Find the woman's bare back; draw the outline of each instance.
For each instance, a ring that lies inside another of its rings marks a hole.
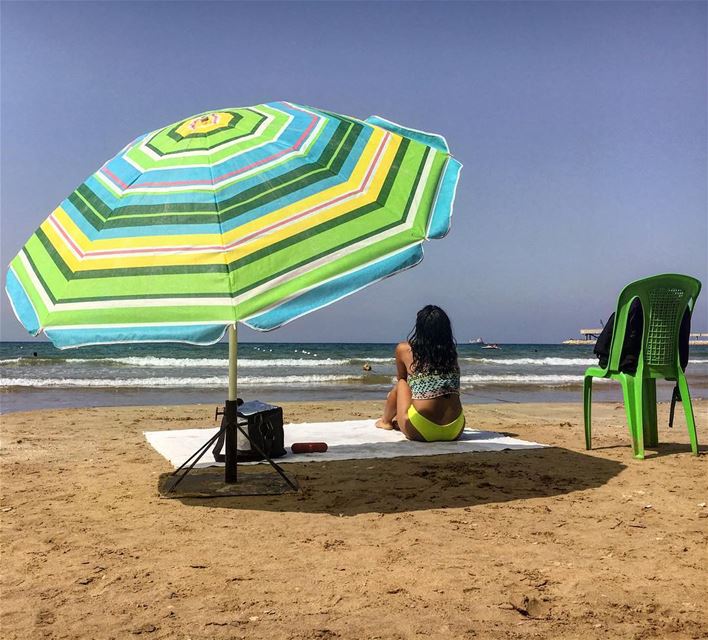
[[[439,425],[444,425],[453,422],[460,414],[462,410],[461,402],[458,394],[452,393],[429,399],[413,399],[412,404],[420,414]],[[398,378],[406,381],[413,372],[413,356],[411,347],[408,342],[402,342],[397,345],[395,353]]]

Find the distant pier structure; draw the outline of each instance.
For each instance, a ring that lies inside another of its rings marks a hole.
[[[564,340],[562,344],[575,345],[594,345],[602,330],[602,328],[594,329],[581,329],[580,334],[584,337],[581,339],[572,339]]]
[[[564,340],[561,344],[574,345],[594,345],[602,330],[603,329],[581,329],[580,332],[582,339],[572,339]],[[708,332],[691,332],[689,338],[689,346],[708,346]]]

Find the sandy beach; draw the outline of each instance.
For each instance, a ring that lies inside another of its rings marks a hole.
[[[541,450],[289,465],[303,487],[299,494],[207,500],[169,500],[158,497],[157,483],[170,466],[144,441],[143,431],[212,425],[213,406],[88,409],[17,413],[2,416],[2,637],[9,639],[48,638],[290,638],[705,638],[708,621],[704,598],[708,585],[704,554],[708,540],[708,458],[690,456],[682,418],[673,430],[660,428],[661,447],[643,462],[632,460],[621,404],[597,404],[594,451],[583,451],[579,405],[510,404],[467,407],[467,424],[553,445]],[[318,403],[285,405],[286,421],[299,422],[376,416],[377,403]],[[708,402],[696,402],[698,429],[706,425]],[[667,406],[660,406],[660,421],[666,426]]]

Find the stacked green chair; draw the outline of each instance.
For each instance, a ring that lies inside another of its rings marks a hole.
[[[614,379],[621,384],[629,429],[632,440],[634,457],[638,459],[644,459],[644,447],[656,447],[658,443],[656,400],[656,379],[662,379],[676,382],[683,405],[693,454],[698,455],[698,445],[692,404],[686,379],[679,363],[679,328],[687,306],[692,312],[702,284],[693,277],[675,274],[663,274],[636,281],[626,286],[621,293],[618,300],[608,363],[606,368],[591,367],[586,370],[584,380],[584,416],[586,448],[591,450],[591,407],[593,378]],[[635,374],[622,373],[619,368],[630,305],[638,297],[642,305],[644,322],[641,349]]]

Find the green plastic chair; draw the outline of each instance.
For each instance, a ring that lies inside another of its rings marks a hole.
[[[608,363],[606,368],[591,367],[586,370],[584,380],[584,416],[586,448],[591,450],[591,418],[592,378],[607,378],[619,381],[623,392],[625,407],[635,458],[644,460],[644,447],[657,447],[658,435],[656,404],[656,379],[663,379],[677,382],[683,405],[693,454],[698,456],[698,445],[693,410],[687,382],[679,363],[678,341],[680,325],[687,306],[692,312],[702,284],[693,277],[675,274],[663,274],[636,281],[626,286],[621,293],[618,300]],[[641,350],[638,359],[637,371],[634,375],[620,372],[619,367],[630,306],[635,298],[639,298],[643,311],[644,320]]]

